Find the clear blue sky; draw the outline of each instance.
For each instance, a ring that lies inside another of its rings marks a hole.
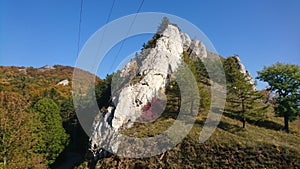
[[[183,1],[179,0],[145,0],[140,12],[161,12],[173,14],[190,21],[203,31],[211,41],[217,50],[221,55],[226,57],[234,54],[238,54],[242,61],[253,76],[256,76],[256,71],[263,69],[263,65],[270,65],[278,61],[286,63],[291,63],[300,65],[300,0],[230,0],[226,1],[222,0],[197,0],[191,1],[187,0]],[[11,65],[40,67],[47,64],[50,65],[58,64],[74,66],[77,58],[77,39],[80,4],[80,0],[30,0],[26,1],[18,0],[0,0],[0,65]],[[81,48],[91,35],[105,24],[113,1],[111,0],[84,0],[83,11],[80,48]],[[131,14],[136,12],[141,0],[116,0],[111,16],[110,21],[126,15]],[[150,36],[142,36],[129,39],[124,45],[120,55],[125,56],[141,48],[142,43]],[[105,71],[109,69],[105,66],[98,69],[102,69],[100,75],[103,77]],[[263,87],[262,83],[259,88]],[[111,53],[111,57],[115,56]]]

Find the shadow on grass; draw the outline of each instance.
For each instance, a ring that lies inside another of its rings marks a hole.
[[[238,132],[242,130],[243,130],[242,125],[242,119],[237,115],[233,113],[223,112],[222,114],[227,117],[240,121],[241,125],[237,125],[228,123],[223,121],[217,122],[219,121],[210,120],[208,119],[206,123],[208,123],[205,125],[208,125],[212,127],[218,125],[218,128],[222,129],[226,131],[233,132]],[[266,119],[256,120],[251,119],[247,119],[247,123],[260,127],[268,129],[277,130],[275,131],[281,130],[283,129],[283,125],[277,123]],[[196,120],[195,123],[196,124],[203,126],[205,122],[206,119],[202,119],[200,120]],[[215,108],[213,108],[212,111],[217,114],[221,113],[219,109]]]
[[[217,127],[223,130],[233,133],[238,132],[244,129],[240,126],[232,124],[222,121],[212,121],[214,120],[206,122],[206,126],[209,127],[213,127],[217,125]],[[198,120],[198,118],[195,122],[195,124],[202,126],[204,125],[205,121],[206,120]]]
[[[275,122],[265,119],[257,120],[247,119],[247,123],[258,126],[258,127],[267,128],[265,129],[270,129],[278,131],[283,129],[284,127],[284,126]],[[237,115],[226,112],[224,112],[223,115],[227,117],[241,121],[241,118],[238,116]]]
[[[222,121],[221,120],[218,126],[218,128],[222,129],[223,130],[228,131],[232,133],[238,132],[243,130],[244,129],[240,126],[233,124],[232,124]]]
[[[255,121],[248,120],[249,123],[254,125],[268,129],[271,129],[279,131],[279,130],[283,130],[284,128],[284,126],[282,125],[269,120],[265,120]]]

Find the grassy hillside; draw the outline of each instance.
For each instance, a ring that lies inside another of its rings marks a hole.
[[[283,126],[282,119],[271,117],[267,118],[265,125],[258,126],[253,124],[248,124],[246,129],[242,129],[241,122],[226,116],[223,116],[216,130],[210,138],[203,144],[199,144],[199,137],[206,115],[199,115],[194,126],[187,137],[173,149],[163,154],[149,158],[137,159],[122,158],[115,156],[101,160],[97,163],[96,168],[300,168],[300,150],[299,146],[300,140],[300,135],[299,122],[295,122],[291,124],[292,133],[288,134],[282,131],[278,131],[267,124],[271,123],[279,126]],[[167,129],[174,121],[174,119],[162,119],[162,118],[152,123],[134,126],[131,131],[127,131],[128,135],[139,137],[146,137],[155,135]],[[87,167],[88,161],[77,167],[78,169]]]
[[[259,115],[259,118],[251,118],[247,119],[246,129],[242,127],[242,123],[234,113],[229,111],[225,111],[217,128],[211,137],[205,143],[199,144],[199,137],[208,113],[210,90],[210,83],[213,83],[207,77],[207,72],[198,73],[204,69],[199,61],[188,60],[185,56],[186,61],[195,75],[198,83],[202,100],[200,109],[194,125],[188,136],[172,149],[162,154],[148,158],[136,159],[126,158],[115,156],[99,160],[94,167],[99,168],[122,168],[126,169],[137,168],[228,168],[300,168],[300,120],[296,120],[290,124],[291,132],[286,134],[283,130],[283,118],[275,117],[272,105]],[[163,114],[154,122],[144,124],[136,122],[132,128],[122,131],[123,134],[133,137],[152,137],[168,129],[175,121],[179,107],[178,103],[180,98],[178,91],[170,90],[167,86],[167,106]],[[78,169],[89,168],[89,162],[88,160],[76,167]],[[223,62],[227,59],[222,59]]]

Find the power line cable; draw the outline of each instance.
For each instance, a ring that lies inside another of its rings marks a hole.
[[[114,0],[110,9],[109,14],[106,21],[106,25],[110,20],[110,18],[114,7],[115,3],[116,0]]]
[[[80,11],[79,20],[78,29],[77,44],[77,56],[78,58],[80,48],[81,34],[81,30],[82,18],[83,4],[83,0],[81,0],[80,7]]]
[[[102,35],[100,39],[100,40],[96,53],[97,54],[99,53],[100,49],[102,46],[103,41],[107,26],[106,28],[106,26],[110,20],[111,18],[112,13],[115,5],[116,0],[114,0],[112,4],[107,18],[105,23]],[[97,61],[96,63],[95,61],[93,66],[94,68],[97,64]]]
[[[136,18],[140,11],[144,3],[144,0],[142,0],[141,4],[140,4],[138,9],[134,17],[133,21],[132,21],[125,37],[127,37],[129,34],[136,19]],[[110,72],[119,55],[123,47],[126,40],[125,38],[123,41],[122,39],[121,45],[116,55],[116,57],[114,57],[114,59],[110,67]]]
[[[83,0],[81,0],[80,9],[79,21],[78,28],[78,33],[77,48],[77,57],[79,54],[80,47],[81,33],[82,17],[83,9]],[[114,0],[111,7],[107,18],[106,21],[105,25],[109,22],[112,14],[113,9],[115,5],[116,0]],[[103,39],[102,37],[101,39]]]

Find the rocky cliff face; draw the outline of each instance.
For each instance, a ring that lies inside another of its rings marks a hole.
[[[175,72],[182,61],[182,55],[184,50],[189,51],[193,57],[207,57],[205,46],[200,42],[196,40],[192,41],[187,34],[181,33],[177,27],[169,24],[166,29],[161,33],[160,38],[156,40],[155,48],[145,49],[143,59],[137,60],[133,60],[124,67],[121,71],[120,78],[130,79],[123,85],[116,87],[120,90],[114,92],[113,99],[114,107],[109,107],[107,111],[96,119],[93,125],[92,134],[90,138],[91,150],[95,155],[103,153],[102,148],[105,148],[112,152],[116,152],[119,146],[118,139],[118,131],[123,128],[127,128],[132,126],[133,122],[137,121],[141,122],[155,120],[156,117],[149,115],[149,117],[141,118],[143,111],[145,114],[145,109],[152,101],[157,99],[164,100],[165,98],[164,93],[165,87],[172,73]]]
[[[104,157],[107,152],[102,149],[104,148],[112,152],[117,152],[120,145],[119,138],[119,131],[132,126],[134,122],[146,122],[155,120],[164,108],[164,103],[160,104],[160,108],[157,115],[149,114],[145,113],[154,101],[159,100],[165,100],[165,96],[164,93],[166,85],[169,81],[171,76],[177,69],[182,62],[182,56],[184,51],[188,52],[189,56],[193,59],[200,57],[205,59],[207,56],[207,52],[203,43],[197,40],[191,40],[189,36],[179,31],[178,27],[169,24],[156,41],[154,48],[143,49],[140,59],[138,57],[130,62],[120,71],[120,75],[113,82],[114,87],[112,100],[114,106],[109,107],[105,113],[99,114],[96,118],[92,127],[92,134],[90,138],[90,150],[95,156]],[[243,65],[240,64],[241,69],[239,70],[246,72]]]

